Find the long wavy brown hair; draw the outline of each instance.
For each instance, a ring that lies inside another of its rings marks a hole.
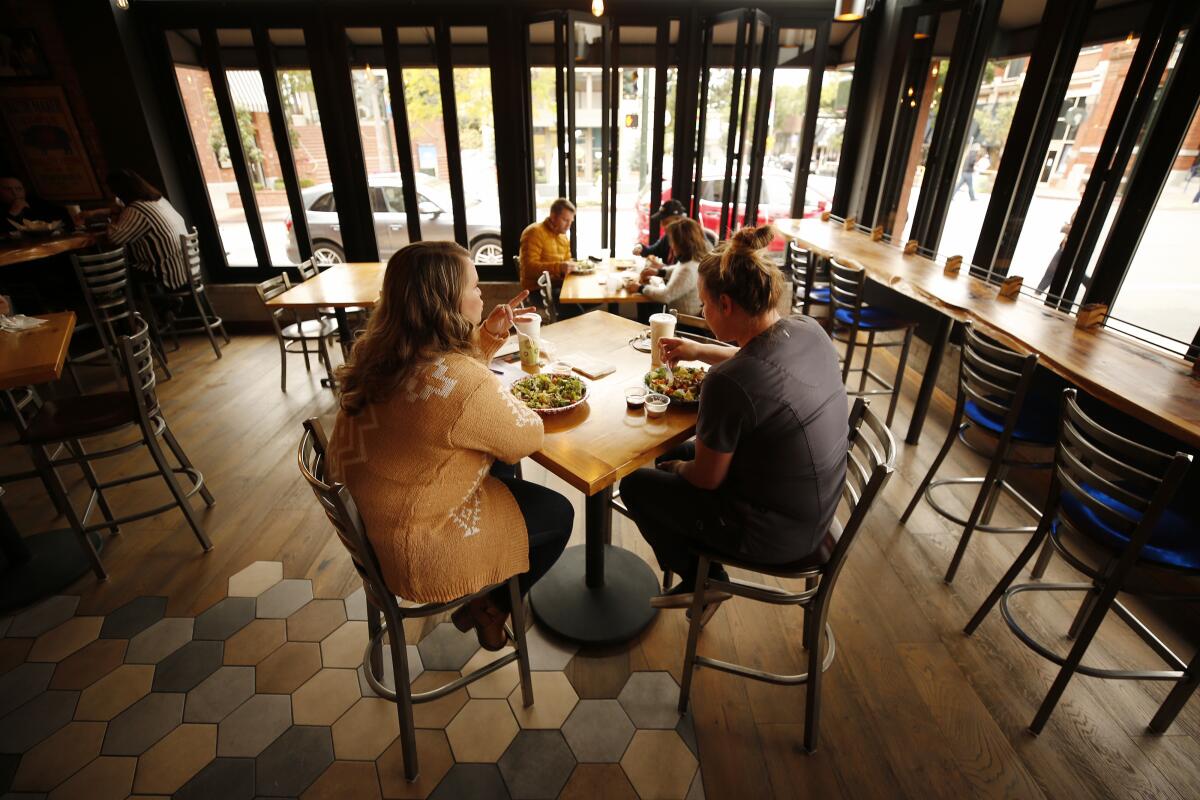
[[[385,401],[415,368],[439,355],[451,352],[474,353],[477,349],[476,325],[461,313],[460,304],[471,259],[467,250],[453,242],[423,241],[406,245],[389,259],[380,296],[364,333],[355,343],[349,360],[337,373],[341,385],[340,406],[347,415],[355,416],[370,404]]]
[[[697,221],[685,217],[670,224],[665,231],[670,245],[678,262],[697,261],[707,255],[711,248],[707,240],[704,236],[702,227]]]

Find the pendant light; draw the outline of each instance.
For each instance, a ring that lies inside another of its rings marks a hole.
[[[837,21],[850,22],[862,20],[864,14],[865,0],[839,0],[837,7],[837,12],[833,18]]]
[[[591,12],[595,17],[599,17],[603,15],[605,9],[603,0],[592,0],[591,7]]]

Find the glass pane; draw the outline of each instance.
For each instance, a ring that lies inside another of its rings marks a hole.
[[[557,114],[555,63],[553,48],[554,42],[554,22],[546,21],[529,25],[530,75],[532,129],[533,179],[537,206],[547,205],[560,194],[560,183]]]
[[[701,223],[715,234],[720,235],[720,217],[727,157],[729,129],[735,78],[734,60],[740,22],[726,21],[713,26],[708,55],[709,72],[707,101],[705,109],[705,127],[701,155],[701,175],[699,195],[697,199]]]
[[[575,127],[574,132],[576,191],[575,201],[577,208],[575,227],[578,254],[600,253],[602,246],[601,235],[603,131],[603,60],[604,32],[599,24],[573,22],[575,78]]]
[[[237,120],[241,143],[251,180],[272,265],[285,266],[299,263],[298,252],[289,250],[290,209],[279,165],[279,160],[272,132],[261,75],[259,70],[226,70],[226,72]]]
[[[619,144],[616,177],[617,185],[616,242],[618,255],[623,255],[634,242],[649,243],[649,212],[652,201],[650,184],[652,163],[656,72],[655,67],[626,65],[619,68],[617,78],[619,82],[618,129]],[[655,42],[657,28],[623,26],[620,31],[621,41],[626,44],[636,41]],[[663,201],[670,198],[669,166],[664,166]]]
[[[433,28],[402,28],[397,31],[405,58],[402,72],[419,208],[422,239],[455,241],[452,197],[448,170],[439,74],[436,65],[435,34]]]
[[[453,70],[469,246],[478,267],[502,267],[504,263],[498,199],[494,123],[490,69],[486,66],[456,66]],[[453,27],[450,31],[456,54],[467,54],[472,64],[488,64],[487,28]]]
[[[384,261],[409,241],[403,197],[403,185],[396,153],[394,124],[391,116],[388,77],[386,71],[369,66],[351,68],[351,75],[357,110],[359,131],[371,201],[375,235],[379,258]]]
[[[806,65],[811,59],[811,52],[815,44],[815,30],[790,28],[779,31],[779,57],[773,75],[772,94],[765,145],[764,171],[758,200],[760,221],[767,222],[790,217],[796,174],[796,160],[800,151],[808,98],[810,70]],[[828,207],[828,199],[815,199],[822,196],[820,191],[811,185],[811,176],[804,216],[815,216]]]
[[[827,68],[822,76],[819,109],[810,168],[809,187],[818,189],[827,197],[832,198],[839,165],[853,73],[853,65]]]

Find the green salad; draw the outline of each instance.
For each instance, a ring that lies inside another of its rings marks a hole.
[[[651,390],[665,395],[676,401],[688,403],[698,402],[700,394],[701,385],[707,373],[706,369],[699,367],[676,366],[669,381],[667,366],[660,366],[647,373],[645,377],[645,383]]]
[[[576,376],[563,374],[542,374],[521,378],[512,385],[512,393],[533,410],[549,410],[563,408],[582,400],[586,393],[586,389],[582,380]]]

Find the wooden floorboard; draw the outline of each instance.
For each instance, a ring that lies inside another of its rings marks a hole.
[[[976,535],[952,586],[941,580],[960,531],[922,502],[907,526],[898,518],[944,439],[951,400],[938,392],[919,446],[900,445],[899,470],[868,522],[841,578],[830,615],[838,656],[825,677],[821,745],[815,756],[803,753],[804,690],[755,684],[706,669],[696,672],[692,704],[706,797],[936,798],[1200,797],[1200,708],[1192,702],[1166,736],[1147,735],[1145,727],[1169,686],[1075,678],[1043,734],[1035,738],[1026,729],[1057,670],[1021,645],[994,610],[973,637],[960,629],[1027,540],[1025,535]],[[310,578],[318,597],[345,597],[358,587],[350,562],[296,470],[295,451],[303,418],[318,415],[331,428],[336,409],[334,396],[292,357],[286,394],[279,391],[278,348],[270,336],[237,336],[217,361],[205,340],[192,339],[170,357],[177,377],[159,386],[167,419],[197,468],[204,472],[218,503],[199,513],[215,547],[205,554],[177,511],[127,525],[108,541],[103,557],[112,577],[102,584],[87,576],[70,590],[83,595],[79,613],[107,613],[140,594],[166,595],[171,614],[196,614],[224,596],[228,577],[256,560],[282,560],[286,577]],[[728,603],[704,630],[700,652],[777,671],[803,672],[799,609],[765,607],[738,600]],[[574,665],[577,683],[604,695],[630,670],[665,670],[678,680],[687,627],[682,612],[664,612],[638,640]],[[1066,650],[1065,632],[1080,598],[1024,595],[1018,612],[1033,633]],[[1100,666],[1157,666],[1153,655],[1124,625],[1109,620],[1087,658]],[[37,481],[9,485],[5,503],[22,531],[61,526]],[[577,509],[573,543],[583,541],[583,498],[541,468],[527,462],[525,476],[563,492]],[[166,490],[153,482],[111,492],[113,506],[161,503]],[[982,473],[983,459],[958,445],[943,467],[942,476]],[[651,554],[629,519],[614,518],[614,541],[653,563]],[[103,479],[148,469],[148,459],[141,455],[116,458],[99,467]],[[917,376],[910,373],[894,427],[899,439],[907,427]],[[966,487],[942,495],[955,512],[965,514],[973,497]],[[997,519],[1025,520],[1027,515],[1006,498],[997,509]],[[1189,659],[1186,624],[1165,635]],[[16,469],[28,461],[20,450],[4,448],[1,457]],[[80,474],[63,473],[78,502],[85,491]],[[1080,580],[1058,561],[1049,573],[1054,580]]]

